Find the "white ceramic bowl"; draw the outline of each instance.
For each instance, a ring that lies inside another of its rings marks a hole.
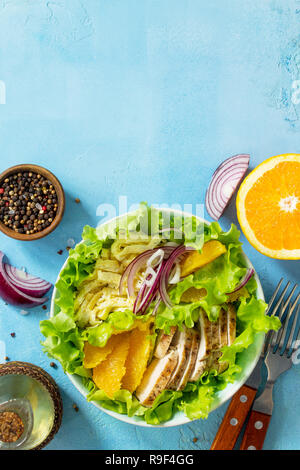
[[[235,382],[227,385],[225,389],[216,394],[212,407],[212,411],[220,406],[232,397],[235,393],[247,380],[254,368],[259,358],[262,348],[265,336],[262,332],[256,335],[255,342],[246,349],[246,350],[239,354],[238,363],[242,368],[242,372],[238,374]],[[185,416],[183,412],[178,412],[168,421],[158,426],[147,424],[141,417],[131,417],[108,410],[99,405],[99,403],[92,401],[91,403],[104,412],[113,417],[124,422],[145,427],[169,427],[181,425],[190,422],[190,419]],[[80,376],[76,375],[67,374],[70,380],[83,396],[87,396],[88,392]],[[255,278],[257,282],[257,298],[264,300],[264,293],[259,278],[255,272]],[[54,305],[57,292],[55,287],[52,295],[50,316],[54,316]],[[176,210],[164,209],[159,210],[169,212],[191,216],[192,214]],[[244,253],[244,258],[248,267],[254,267],[248,258]],[[106,222],[104,225],[109,223],[113,220],[127,215],[117,217]],[[60,271],[63,270],[67,262],[67,259]],[[60,272],[57,279],[59,279]]]

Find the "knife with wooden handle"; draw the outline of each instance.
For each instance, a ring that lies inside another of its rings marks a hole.
[[[261,367],[263,362],[264,354],[262,353],[252,373],[244,385],[236,392],[231,401],[211,447],[211,450],[232,450],[235,445],[249,412],[256,395],[257,391],[261,381]]]

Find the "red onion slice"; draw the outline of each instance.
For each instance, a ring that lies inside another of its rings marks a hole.
[[[173,267],[177,260],[184,252],[194,250],[192,247],[187,247],[183,245],[172,244],[167,246],[159,247],[152,250],[148,250],[138,256],[128,265],[123,274],[120,281],[119,290],[122,295],[125,278],[127,278],[128,295],[134,296],[134,279],[139,270],[146,265],[145,278],[140,288],[134,303],[133,312],[136,313],[144,314],[152,301],[157,297],[157,301],[153,311],[155,314],[162,300],[169,308],[173,307],[167,292],[170,279],[170,275],[172,271],[171,283],[180,278],[180,266],[175,266],[175,273],[172,272]],[[159,264],[157,265],[158,260]]]
[[[150,266],[148,266],[145,272],[145,283],[147,287],[151,287],[153,284],[155,280],[157,274],[155,270]]]
[[[141,287],[138,293],[134,303],[133,309],[133,313],[136,313],[138,310],[140,306],[140,304],[143,298],[147,287],[146,286],[145,282],[144,282]]]
[[[7,274],[6,270],[5,270],[3,261],[4,257],[4,253],[0,251],[0,296],[8,303],[15,306],[22,307],[31,308],[44,303],[49,299],[45,297],[37,297],[29,295],[21,291],[11,280]]]
[[[162,301],[159,293],[158,292],[156,302],[153,309],[152,314],[153,315],[155,315]]]
[[[170,274],[168,282],[170,284],[176,284],[180,281],[181,275],[181,271],[180,264],[177,262],[175,262]]]
[[[164,262],[163,260],[157,269],[156,276],[152,285],[148,289],[146,284],[147,278],[145,280],[139,292],[135,303],[133,313],[139,313],[144,314],[151,302],[152,302],[158,291],[159,286],[160,276],[164,266]]]
[[[184,245],[179,245],[173,252],[165,263],[160,278],[159,290],[161,298],[168,308],[172,308],[173,306],[167,291],[169,282],[169,277],[173,266],[176,260],[185,252],[195,250],[191,247],[187,247]]]
[[[127,283],[129,297],[134,295],[134,287],[133,282],[136,274],[145,264],[147,259],[153,254],[153,250],[147,250],[135,258],[126,268],[121,277],[119,288],[120,295],[122,295],[125,282],[125,280],[128,276]]]
[[[233,194],[237,188],[248,169],[250,157],[248,154],[239,154],[225,160],[215,171],[212,177],[212,179],[206,193],[205,201],[207,212],[214,220],[218,220],[220,218],[228,204]]]
[[[38,277],[30,275],[24,271],[20,270],[10,264],[4,263],[4,269],[9,279],[15,287],[16,287],[22,292],[28,295],[39,298],[45,295],[50,289],[52,285],[48,282]]]
[[[122,296],[126,277],[127,279],[127,283],[128,293],[130,297],[134,296],[134,280],[137,274],[145,265],[147,260],[155,253],[159,250],[162,249],[167,257],[175,248],[172,246],[163,246],[154,249],[148,250],[142,253],[135,258],[126,268],[121,277],[119,288],[119,292]]]
[[[147,266],[153,268],[154,268],[160,264],[165,255],[165,251],[162,249],[158,249],[153,253],[147,261]]]
[[[247,284],[247,283],[254,274],[255,272],[253,268],[249,268],[246,273],[245,275],[241,280],[239,284],[232,292],[226,294],[228,295],[237,291]]]

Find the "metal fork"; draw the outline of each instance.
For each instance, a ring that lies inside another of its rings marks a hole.
[[[299,346],[300,332],[300,327],[298,327],[298,333],[295,335],[297,325],[300,312],[300,293],[296,298],[294,302],[290,302],[291,297],[290,295],[287,301],[281,300],[280,309],[279,317],[282,322],[282,327],[276,332],[271,333],[267,347],[267,354],[265,360],[268,373],[267,381],[264,390],[260,396],[255,399],[243,438],[240,450],[261,450],[263,446],[273,409],[273,388],[277,379],[281,374],[290,369],[293,363],[293,355],[297,350]],[[284,314],[287,308],[289,308],[285,317]]]
[[[232,398],[212,445],[210,450],[232,450],[234,447],[256,396],[261,380],[261,369],[271,340],[277,339],[273,335],[271,339],[272,332],[269,332],[266,336],[260,357],[253,371],[245,383]],[[280,309],[279,317],[281,320],[297,288],[295,284],[288,296],[287,293],[291,283],[288,281],[280,294],[283,281],[283,277],[278,283],[269,301],[266,314],[274,317]],[[300,293],[295,300],[299,301]],[[279,300],[275,300],[279,294]],[[288,299],[285,300],[286,294]]]

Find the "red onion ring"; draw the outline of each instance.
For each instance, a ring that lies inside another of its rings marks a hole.
[[[244,277],[241,280],[238,286],[231,292],[225,294],[227,295],[231,294],[237,291],[247,284],[247,283],[254,274],[255,272],[253,268],[249,268],[246,273]]]
[[[138,313],[144,314],[145,312],[157,293],[159,286],[160,276],[164,266],[164,262],[163,260],[157,268],[156,276],[154,281],[152,285],[147,289],[146,278],[138,294],[134,307],[133,312]],[[141,299],[140,303],[136,301]]]
[[[180,264],[179,263],[175,261],[172,270],[171,270],[168,282],[170,284],[177,284],[180,280],[181,278],[180,273],[181,275],[181,271]]]
[[[229,202],[232,196],[248,169],[250,157],[248,154],[239,154],[227,159],[218,166],[213,175],[209,186],[206,193],[205,200],[206,208],[208,213],[214,220],[218,220],[221,216]],[[230,189],[227,193],[224,191],[225,187],[230,184]]]
[[[172,246],[165,246],[156,248],[152,250],[148,250],[135,258],[127,267],[122,275],[119,287],[120,294],[122,294],[125,279],[127,275],[127,279],[128,295],[134,295],[134,279],[137,273],[145,264],[146,260],[148,260],[160,249],[164,249],[165,255],[160,261],[159,265],[154,267],[151,266],[151,272],[146,270],[145,278],[140,288],[134,303],[133,310],[135,314],[139,313],[144,314],[152,301],[153,301],[157,295],[157,301],[154,307],[153,313],[155,314],[162,300],[169,308],[173,307],[171,301],[167,292],[170,274],[176,261],[184,252],[194,250],[194,248],[183,245],[176,245],[176,247]]]
[[[162,249],[164,250],[166,255],[170,254],[174,249],[174,247],[168,246],[161,246],[163,247],[158,247],[154,249],[148,250],[144,252],[139,255],[127,266],[122,275],[120,281],[119,287],[119,291],[120,295],[122,295],[124,287],[126,276],[127,278],[127,283],[128,293],[130,297],[134,296],[134,281],[135,277],[138,272],[145,264],[146,260],[152,256],[157,250]]]
[[[4,265],[4,269],[10,281],[22,292],[26,294],[31,296],[40,298],[48,292],[52,285],[48,282],[38,277],[33,276],[12,266],[6,263]]]
[[[43,304],[49,299],[45,297],[38,297],[27,294],[23,292],[12,282],[5,269],[3,260],[5,255],[0,250],[0,296],[8,303],[15,306],[22,307],[31,308]]]
[[[181,256],[184,252],[188,251],[192,251],[195,249],[191,247],[187,247],[184,245],[179,245],[173,252],[165,263],[160,278],[159,290],[161,298],[168,308],[172,308],[173,305],[167,292],[168,284],[169,277],[173,266],[177,258]]]
[[[139,308],[140,302],[144,295],[146,290],[146,286],[145,282],[144,282],[141,287],[138,293],[134,303],[133,309],[133,313],[136,313]]]
[[[162,249],[158,249],[148,258],[147,263],[146,262],[148,268],[154,268],[159,265],[162,260],[165,256],[165,251]]]
[[[157,295],[157,299],[152,312],[152,315],[155,315],[160,305],[162,300],[161,299],[159,292]]]

